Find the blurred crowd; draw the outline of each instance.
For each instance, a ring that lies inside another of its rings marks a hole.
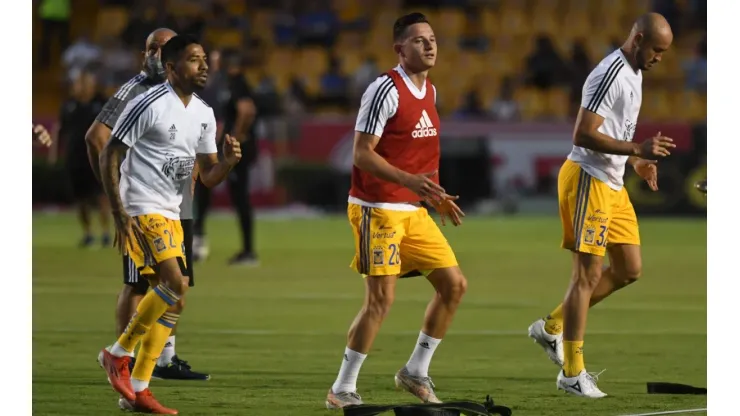
[[[394,65],[391,36],[393,19],[411,8],[426,13],[437,33],[440,51],[436,67],[430,75],[438,90],[440,112],[446,116],[488,118],[502,121],[560,119],[572,117],[579,103],[582,84],[592,67],[604,56],[622,44],[636,15],[649,10],[659,11],[671,22],[676,38],[674,49],[645,81],[652,89],[646,92],[645,114],[649,119],[684,115],[674,110],[676,92],[695,98],[706,95],[706,1],[697,0],[504,0],[379,0],[371,2],[344,0],[102,0],[94,19],[86,29],[70,30],[69,21],[74,9],[66,13],[44,13],[44,7],[60,9],[71,0],[42,0],[39,9],[43,35],[35,65],[40,70],[55,66],[50,57],[53,40],[58,40],[61,52],[61,69],[69,82],[84,72],[93,72],[108,93],[129,79],[139,69],[144,39],[154,28],[165,27],[200,37],[210,52],[212,73],[243,71],[262,115],[268,117],[309,113],[352,114],[365,87],[382,72]],[[703,117],[700,112],[685,117]]]

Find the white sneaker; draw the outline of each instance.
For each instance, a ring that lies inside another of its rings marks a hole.
[[[204,237],[194,236],[193,239],[193,254],[196,261],[206,260],[208,257],[210,252],[208,246],[207,241]]]
[[[563,337],[562,333],[557,335],[550,335],[545,329],[545,319],[541,319],[529,325],[528,332],[528,336],[533,339],[535,343],[539,344],[545,351],[548,355],[551,361],[562,368],[564,364]]]
[[[607,394],[601,391],[597,386],[598,376],[603,372],[596,374],[589,373],[584,369],[575,377],[567,377],[564,375],[564,371],[561,370],[558,375],[556,384],[558,389],[578,396],[592,398],[602,398],[607,396]]]

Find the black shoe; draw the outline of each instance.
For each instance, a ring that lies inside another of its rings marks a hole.
[[[104,234],[101,238],[101,244],[103,248],[106,248],[111,247],[111,240],[110,235],[106,234]]]
[[[81,248],[89,248],[94,244],[95,240],[93,236],[89,235],[87,235],[80,241],[79,246]]]
[[[135,365],[136,359],[135,357],[131,357],[130,361],[129,362],[129,370],[131,374]]]
[[[229,265],[234,266],[241,266],[258,267],[260,264],[259,259],[252,253],[244,252],[240,252],[229,260]]]
[[[151,378],[173,380],[210,380],[210,375],[208,374],[193,372],[190,365],[185,361],[180,359],[175,355],[172,359],[171,363],[166,366],[162,366],[156,365]]]

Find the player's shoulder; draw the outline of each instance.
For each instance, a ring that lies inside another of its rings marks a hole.
[[[596,78],[601,79],[605,77],[612,79],[623,77],[628,71],[623,70],[627,63],[619,48],[602,59],[591,72],[590,78]]]
[[[145,111],[160,111],[164,109],[164,100],[161,98],[167,95],[168,90],[165,84],[161,84],[142,93],[130,100],[127,106],[131,112],[142,113]]]
[[[198,103],[197,105],[199,105],[199,108],[204,108],[211,109],[212,112],[212,110],[211,106],[201,97],[198,94],[194,93],[193,96],[197,101],[194,101]]]
[[[112,98],[120,100],[129,100],[137,96],[143,92],[144,92],[149,88],[145,84],[148,78],[145,73],[141,72],[135,76],[119,87],[112,97]]]
[[[396,89],[394,81],[388,73],[383,73],[378,76],[374,81],[370,83],[366,89],[366,92],[387,91],[395,90]]]

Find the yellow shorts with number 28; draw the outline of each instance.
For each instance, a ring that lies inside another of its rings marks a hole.
[[[183,232],[180,221],[170,219],[158,214],[148,214],[133,217],[133,219],[143,232],[135,230],[129,244],[128,253],[142,275],[153,274],[159,263],[172,258],[180,258],[181,268],[185,265],[185,253]]]

